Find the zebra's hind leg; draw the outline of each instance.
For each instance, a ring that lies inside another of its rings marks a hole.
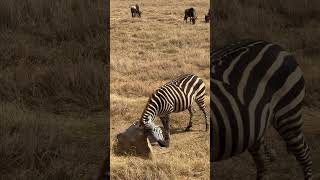
[[[205,120],[206,130],[207,131],[209,127],[209,123],[208,114],[206,111],[204,100],[204,97],[196,99],[196,103],[197,103],[201,111],[203,112]]]
[[[170,119],[169,115],[167,115],[160,117],[160,118],[164,127],[165,133],[164,131],[165,146],[165,147],[169,147],[170,141]]]
[[[272,162],[276,160],[277,155],[274,149],[271,149],[268,145],[267,146],[265,142],[264,145],[264,149],[265,153],[270,160],[270,162]]]
[[[308,145],[305,140],[302,130],[302,124],[301,115],[298,121],[296,120],[298,119],[292,119],[291,121],[287,121],[283,123],[279,126],[275,127],[281,136],[285,141],[287,145],[288,151],[289,152],[293,153],[303,170],[305,180],[312,180],[312,162],[311,158],[310,149]]]
[[[191,105],[188,109],[190,115],[190,119],[188,125],[185,130],[185,131],[189,131],[192,126],[192,123],[193,113]]]
[[[254,161],[256,166],[257,171],[257,175],[256,179],[259,180],[269,180],[269,172],[270,166],[271,164],[270,159],[265,151],[265,146],[262,140],[261,142],[257,143],[250,148],[249,151],[249,152],[253,158]]]

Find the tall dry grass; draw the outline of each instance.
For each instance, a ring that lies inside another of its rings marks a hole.
[[[26,103],[26,106],[33,106],[54,111],[70,111],[74,110],[79,111],[96,109],[103,110],[103,98],[105,81],[104,70],[106,54],[103,12],[101,1],[78,1],[70,0],[66,1],[16,0],[14,1],[1,1],[0,6],[1,10],[0,33],[1,40],[0,49],[1,68],[0,79],[3,85],[0,88],[0,98],[5,101],[11,101],[16,100],[20,102]]]
[[[0,124],[0,179],[91,179],[97,177],[106,150],[104,146],[106,139],[106,122],[103,112],[106,108],[104,102],[106,95],[107,74],[105,71],[107,64],[106,32],[104,2],[96,0],[85,0],[81,1],[69,0],[0,0]]]
[[[24,179],[28,180],[35,179],[94,179],[98,174],[105,150],[102,147],[105,141],[104,136],[104,126],[105,122],[98,119],[104,119],[104,114],[100,113],[94,116],[74,117],[59,116],[45,112],[25,111],[15,104],[11,103],[1,103],[0,108],[0,179]]]
[[[113,145],[116,134],[127,127],[140,117],[150,95],[161,85],[184,73],[194,73],[204,80],[207,90],[206,103],[209,111],[209,45],[209,24],[204,24],[204,15],[208,12],[209,2],[201,0],[193,1],[151,1],[143,0],[138,2],[142,11],[142,18],[131,18],[130,7],[137,2],[113,0],[111,4],[111,60],[110,64],[111,76],[110,86],[111,102],[110,110],[111,116],[111,145]],[[111,179],[209,179],[209,133],[204,132],[205,127],[202,112],[198,110],[194,118],[194,131],[185,133],[181,131],[187,126],[189,117],[187,112],[171,114],[172,132],[170,149],[162,149],[154,145],[154,160],[149,160],[128,156],[117,156],[111,150]],[[195,25],[187,24],[183,21],[185,9],[194,6],[200,15]],[[158,118],[155,123],[162,126]]]

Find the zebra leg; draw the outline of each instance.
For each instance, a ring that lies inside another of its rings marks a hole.
[[[165,133],[164,131],[165,146],[165,147],[169,147],[170,141],[170,119],[169,115],[165,115],[167,116],[160,117],[161,120],[164,127]]]
[[[270,160],[268,157],[268,156],[265,151],[265,146],[263,143],[263,141],[260,142],[252,146],[254,147],[249,148],[249,152],[253,158],[254,161],[256,166],[257,171],[257,175],[256,179],[259,180],[269,180],[268,171],[270,168]]]
[[[303,170],[305,180],[312,180],[312,162],[310,153],[310,149],[308,145],[305,140],[302,130],[302,123],[301,119],[297,122],[284,122],[287,123],[279,127],[276,127],[276,129],[285,141],[287,145],[288,151],[289,152],[293,153]],[[290,126],[285,126],[288,125]]]
[[[191,105],[188,109],[190,116],[189,124],[188,125],[185,130],[185,131],[189,131],[192,126],[192,121],[193,113]]]
[[[197,103],[200,109],[203,113],[205,118],[206,131],[207,131],[209,127],[209,125],[208,121],[209,123],[208,114],[206,111],[204,100],[204,97],[201,98],[197,99],[196,98],[196,103]]]

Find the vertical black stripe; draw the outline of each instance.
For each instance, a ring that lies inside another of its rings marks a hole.
[[[236,149],[238,146],[238,140],[237,142],[239,130],[237,129],[239,128],[237,125],[235,114],[233,111],[232,105],[231,104],[228,99],[225,95],[216,84],[212,83],[211,84],[212,89],[216,92],[213,94],[218,97],[227,114],[230,123],[231,131],[233,132],[228,132],[226,133],[231,133],[233,143],[232,141],[231,145],[232,143],[232,149],[231,153],[232,155],[235,151],[236,153]]]
[[[260,61],[252,70],[250,75],[248,79],[248,83],[246,87],[245,86],[244,97],[245,102],[248,102],[253,99],[253,97],[256,91],[258,86],[268,70],[275,61],[275,60],[279,54],[282,49],[277,45],[272,45],[274,46],[269,47],[269,49],[265,52]]]
[[[214,146],[214,148],[219,148],[218,153],[219,154],[213,157],[217,157],[216,161],[221,160],[222,157],[225,152],[226,138],[225,140],[226,134],[226,129],[221,115],[218,108],[217,107],[213,102],[210,106],[212,111],[215,115],[217,119],[218,127],[211,127],[214,128],[219,128],[219,134],[217,134],[219,138],[219,147]],[[212,144],[215,145],[215,143]]]

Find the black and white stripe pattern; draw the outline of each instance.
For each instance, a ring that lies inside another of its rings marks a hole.
[[[190,119],[186,131],[188,131],[192,126],[192,118],[193,116],[192,107],[195,101],[205,116],[206,130],[208,129],[208,117],[206,112],[204,100],[205,90],[205,86],[203,81],[198,76],[190,74],[180,76],[157,89],[155,93],[153,93],[148,102],[145,108],[140,120],[145,129],[149,135],[156,139],[161,146],[169,146],[170,136],[170,121],[169,117],[170,113],[176,112],[175,113],[184,111],[189,110],[190,115]],[[154,124],[154,120],[156,116],[159,116],[161,120],[164,127],[165,133],[163,138],[161,129]]]
[[[212,122],[211,129],[211,142],[212,146],[211,157],[211,162],[226,159],[232,156],[248,150],[252,155],[257,167],[257,178],[261,179],[266,177],[268,168],[270,165],[269,156],[264,143],[264,136],[267,128],[271,126],[275,128],[286,142],[288,150],[293,153],[300,164],[304,172],[305,179],[312,180],[312,162],[310,156],[310,149],[306,143],[302,130],[302,103],[305,93],[305,83],[300,69],[294,57],[277,45],[263,41],[258,41],[244,40],[211,52],[211,79],[210,83],[211,89],[211,118]]]

